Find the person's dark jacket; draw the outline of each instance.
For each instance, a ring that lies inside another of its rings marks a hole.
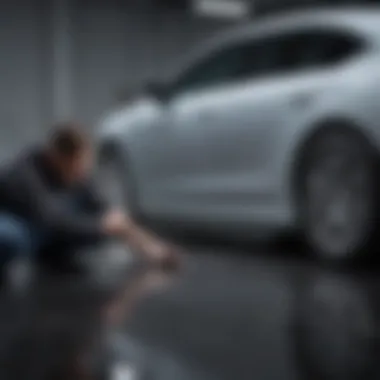
[[[96,186],[89,180],[75,186],[69,187],[62,182],[57,173],[47,159],[43,149],[36,148],[16,159],[0,171],[0,212],[6,212],[14,214],[24,219],[39,228],[61,235],[66,235],[82,238],[99,238],[103,237],[100,223],[101,217],[106,208],[106,204],[96,190]],[[77,207],[71,207],[76,201]]]

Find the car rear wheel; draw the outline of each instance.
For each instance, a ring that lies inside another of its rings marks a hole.
[[[298,198],[302,227],[306,241],[312,250],[320,258],[331,262],[338,261],[347,261],[358,258],[369,252],[377,230],[376,219],[378,212],[378,198],[377,159],[372,147],[360,134],[349,130],[332,128],[317,135],[308,143],[300,162],[300,172],[298,186]]]

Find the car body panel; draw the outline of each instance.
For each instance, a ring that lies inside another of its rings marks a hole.
[[[128,156],[134,169],[134,177],[139,189],[139,207],[147,216],[215,224],[241,224],[246,226],[269,225],[276,227],[293,226],[296,220],[292,178],[296,153],[308,137],[322,125],[332,120],[341,120],[359,129],[376,147],[380,147],[379,105],[380,101],[380,73],[378,69],[380,60],[380,12],[375,15],[370,12],[360,15],[335,11],[324,14],[330,17],[303,16],[296,19],[292,16],[266,21],[255,27],[246,27],[226,35],[219,40],[224,44],[227,39],[244,38],[253,34],[268,33],[272,30],[278,33],[281,28],[299,28],[310,20],[322,27],[327,24],[351,29],[352,33],[361,33],[370,43],[364,54],[334,68],[309,70],[290,75],[237,82],[180,95],[166,102],[160,102],[148,96],[141,98],[134,104],[116,113],[102,123],[100,140],[112,139],[129,152]],[[373,20],[379,20],[378,26]]]

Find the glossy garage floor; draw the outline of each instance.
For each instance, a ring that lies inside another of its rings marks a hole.
[[[379,326],[379,282],[377,273],[342,272],[323,269],[307,260],[281,251],[272,253],[265,252],[265,247],[245,249],[227,248],[223,249],[209,246],[190,248],[185,267],[181,273],[174,278],[169,286],[143,300],[127,327],[131,347],[140,359],[140,366],[150,367],[151,379],[180,380],[184,379],[249,380],[280,380],[379,379],[380,371],[377,362],[379,351],[377,346]]]

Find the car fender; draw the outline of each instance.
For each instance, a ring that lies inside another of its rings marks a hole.
[[[302,153],[307,145],[315,136],[326,128],[337,127],[353,131],[359,134],[362,138],[366,139],[375,152],[380,152],[380,108],[375,99],[380,99],[380,89],[374,88],[368,85],[368,81],[362,81],[356,84],[349,83],[337,88],[335,91],[327,90],[319,99],[312,111],[301,117],[295,125],[290,125],[289,130],[285,133],[289,136],[284,144],[283,155],[281,159],[281,188],[285,197],[293,207],[296,200],[295,193],[295,181],[300,162],[302,159]]]

